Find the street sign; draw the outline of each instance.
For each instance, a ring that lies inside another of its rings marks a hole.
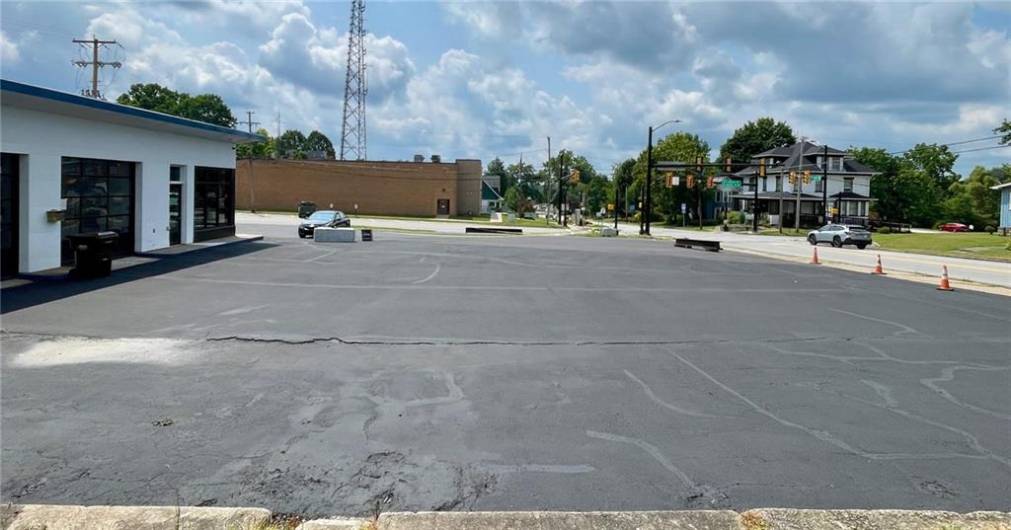
[[[742,188],[742,181],[734,179],[726,178],[721,182],[720,188],[725,191],[730,191],[737,190]]]
[[[607,210],[609,211],[613,211],[615,205],[612,203],[608,203],[607,206]]]
[[[686,211],[686,205],[685,203],[681,203],[680,208],[681,208],[681,212],[683,215]]]
[[[680,176],[674,176],[672,180],[673,187],[674,186],[680,186]]]
[[[822,179],[822,175],[814,175],[811,177],[811,181],[815,183],[817,183],[821,181]]]

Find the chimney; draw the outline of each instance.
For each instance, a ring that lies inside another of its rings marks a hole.
[[[424,162],[424,155],[419,154],[415,154],[412,160],[416,163],[420,163]]]
[[[434,163],[441,163],[441,156],[436,154],[432,154],[434,155],[431,155],[431,162]]]

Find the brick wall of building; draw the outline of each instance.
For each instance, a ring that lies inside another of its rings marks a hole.
[[[302,200],[315,202],[320,209],[327,208],[332,203],[335,208],[352,214],[356,203],[361,214],[391,215],[436,216],[438,199],[449,199],[451,215],[477,214],[480,209],[481,164],[479,160],[459,160],[455,163],[373,162],[282,160],[237,160],[236,165],[236,209],[293,211]]]

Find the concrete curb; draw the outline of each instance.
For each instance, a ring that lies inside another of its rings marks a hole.
[[[271,511],[261,508],[176,507],[172,506],[87,506],[65,505],[4,505],[0,510],[0,525],[5,530],[193,530],[242,530],[264,527],[271,519]]]
[[[588,530],[593,529],[616,530],[994,530],[1011,530],[1011,512],[981,511],[962,514],[944,511],[892,510],[823,510],[763,508],[740,512],[725,510],[593,512],[530,511],[524,512],[391,512],[382,514],[377,518],[335,518],[304,521],[297,530],[451,530],[470,529],[493,530]],[[133,530],[212,530],[286,530],[290,527],[270,525],[271,512],[261,508],[175,507],[167,506],[134,506],[12,505],[0,506],[0,526],[5,530]]]

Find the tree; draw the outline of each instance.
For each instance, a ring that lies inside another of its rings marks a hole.
[[[563,149],[555,156],[545,161],[537,177],[542,184],[545,190],[552,190],[551,197],[545,192],[545,198],[550,198],[552,203],[556,203],[559,183],[559,165],[562,165],[562,175],[570,204],[579,199],[579,194],[572,193],[575,184],[569,183],[568,178],[574,169],[578,170],[580,174],[580,183],[587,183],[598,175],[594,167],[583,156],[575,154],[571,151]]]
[[[203,94],[195,96],[182,92],[177,92],[157,84],[132,84],[130,89],[117,98],[118,103],[137,107],[227,127],[234,127],[237,121],[229,108],[220,97],[214,94]]]
[[[505,203],[508,208],[520,215],[533,210],[533,204],[521,191],[518,187],[514,186],[505,192],[504,199]]]
[[[877,148],[850,148],[856,160],[881,173],[871,178],[871,196],[877,200],[872,207],[883,220],[907,222],[921,226],[930,226],[944,216],[943,203],[948,197],[949,188],[960,178],[952,169],[958,157],[945,146],[919,144],[902,155],[890,155],[886,150]]]
[[[304,159],[306,148],[306,138],[299,130],[288,129],[278,137],[275,144],[278,157],[282,158],[297,159]]]
[[[520,161],[510,165],[506,170],[510,188],[516,187],[523,197],[536,201],[540,200],[542,196],[538,175],[535,171],[532,165]]]
[[[492,177],[497,177],[499,182],[499,190],[500,194],[504,192],[506,188],[504,187],[507,183],[510,176],[503,162],[500,158],[497,157],[489,162],[484,172],[485,176]]]
[[[1003,136],[999,140],[999,144],[1005,145],[1011,143],[1011,123],[1008,119],[1004,119],[1001,126],[997,127],[992,131],[996,134],[1000,134]]]
[[[584,185],[585,187],[586,205],[590,213],[594,215],[602,209],[607,204],[613,201],[614,196],[612,183],[607,179],[598,175]]]
[[[636,162],[635,158],[629,158],[620,163],[616,164],[613,170],[613,178],[614,184],[621,191],[621,195],[618,199],[618,203],[615,207],[622,213],[626,213],[625,210],[626,197],[635,197],[635,195],[630,193],[630,189],[635,177],[634,170]]]
[[[999,191],[990,188],[1011,180],[1011,165],[988,169],[978,165],[974,168],[967,179],[956,182],[949,189],[949,198],[944,201],[943,208],[947,221],[961,222],[974,225],[978,229],[982,229],[988,225],[997,226],[1000,203]]]
[[[654,168],[651,192],[654,211],[664,215],[670,223],[680,211],[680,203],[685,203],[695,209],[696,215],[701,216],[698,207],[700,200],[703,204],[712,193],[701,186],[694,190],[686,189],[683,171],[681,175],[682,185],[670,188],[666,188],[664,175]],[[654,163],[658,161],[693,162],[701,156],[704,163],[708,163],[710,148],[708,143],[696,135],[685,132],[676,132],[661,139],[653,146],[653,157]],[[637,185],[633,187],[638,191],[645,181],[647,161],[647,152],[643,149],[633,167],[633,172]],[[703,179],[706,174],[700,175],[694,169],[689,171],[698,179]],[[709,173],[714,173],[710,167]]]
[[[238,144],[236,147],[236,158],[241,159],[253,158],[256,159],[263,159],[275,157],[275,141],[266,129],[260,128],[256,133],[260,136],[264,137],[265,141],[249,144]]]
[[[793,144],[797,141],[790,126],[784,122],[778,122],[770,117],[762,117],[753,122],[749,122],[734,131],[733,135],[724,142],[720,149],[720,162],[729,157],[736,163],[747,163],[757,154],[774,148]]]
[[[329,138],[318,130],[313,130],[304,141],[303,150],[307,152],[313,151],[323,153],[325,157],[332,157],[336,154],[334,148]]]

